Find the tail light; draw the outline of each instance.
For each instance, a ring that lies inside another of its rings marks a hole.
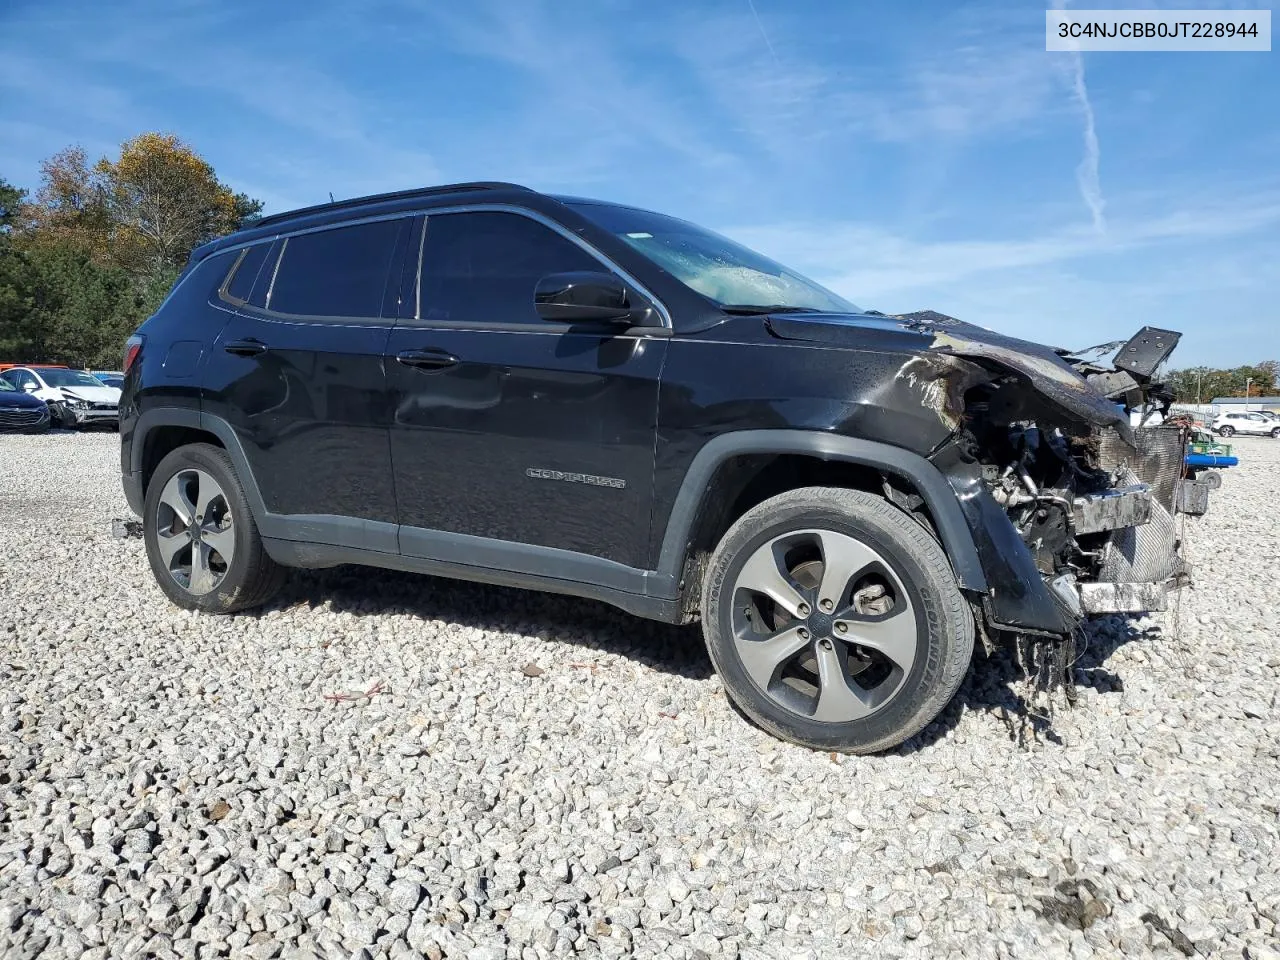
[[[134,334],[129,337],[126,342],[123,365],[123,372],[128,375],[138,355],[145,340],[145,336],[138,334]]]

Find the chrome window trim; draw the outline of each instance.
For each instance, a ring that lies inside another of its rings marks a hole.
[[[262,309],[267,312],[271,312],[271,301],[274,290],[274,286],[278,272],[279,266],[283,260],[289,240],[289,236],[284,236],[274,264],[270,281],[263,301],[263,305]]]
[[[415,277],[415,306],[413,319],[419,319],[421,315],[421,280],[424,250],[429,220],[429,216],[422,216],[422,228],[420,234]]]
[[[288,238],[374,222],[411,218],[423,215],[425,219],[419,253],[415,315],[411,320],[420,323],[420,290],[422,259],[426,234],[431,216],[465,213],[490,212],[504,212],[526,217],[548,228],[576,245],[624,280],[649,301],[658,315],[663,329],[673,332],[673,324],[667,306],[628,271],[589,242],[554,220],[536,211],[510,203],[470,203],[444,206],[424,206],[390,213],[351,218],[294,230],[280,230],[271,240],[283,239],[284,243],[275,262],[264,308],[269,313],[276,275],[287,250]],[[262,242],[264,237],[218,250],[219,254]],[[397,318],[369,318],[393,320]]]
[[[229,287],[240,269],[249,250],[259,245],[255,243],[239,246],[235,261],[229,269],[217,292],[220,299],[234,306],[243,306],[248,304],[248,298],[242,299],[234,297],[229,293]],[[271,245],[275,240],[263,241],[267,246],[267,254],[269,254]],[[212,256],[220,256],[225,251],[220,251]],[[254,291],[251,283],[250,294]],[[232,252],[237,248],[231,248],[228,252]]]

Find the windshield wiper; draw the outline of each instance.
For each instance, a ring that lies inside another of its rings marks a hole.
[[[780,304],[766,305],[744,304],[721,304],[720,309],[729,314],[744,315],[762,315],[776,313],[816,313],[823,312],[815,308]]]

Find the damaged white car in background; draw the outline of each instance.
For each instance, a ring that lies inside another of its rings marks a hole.
[[[118,424],[118,409],[121,392],[119,388],[106,385],[87,372],[52,366],[26,366],[7,369],[0,375],[16,388],[45,401],[48,406],[53,427],[80,427],[94,425],[114,426]]]

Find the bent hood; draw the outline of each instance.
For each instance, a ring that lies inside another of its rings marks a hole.
[[[122,392],[117,388],[104,385],[99,387],[75,385],[77,386],[55,388],[62,396],[75,399],[79,399],[91,403],[99,403],[118,404]]]
[[[1127,442],[1132,442],[1131,427],[1124,412],[1100,394],[1050,347],[1011,337],[931,311],[893,316],[849,314],[775,314],[766,318],[770,332],[782,339],[823,342],[852,347],[864,345],[866,330],[895,331],[921,336],[926,350],[972,359],[1023,377],[1047,399],[1095,427],[1116,429]]]

